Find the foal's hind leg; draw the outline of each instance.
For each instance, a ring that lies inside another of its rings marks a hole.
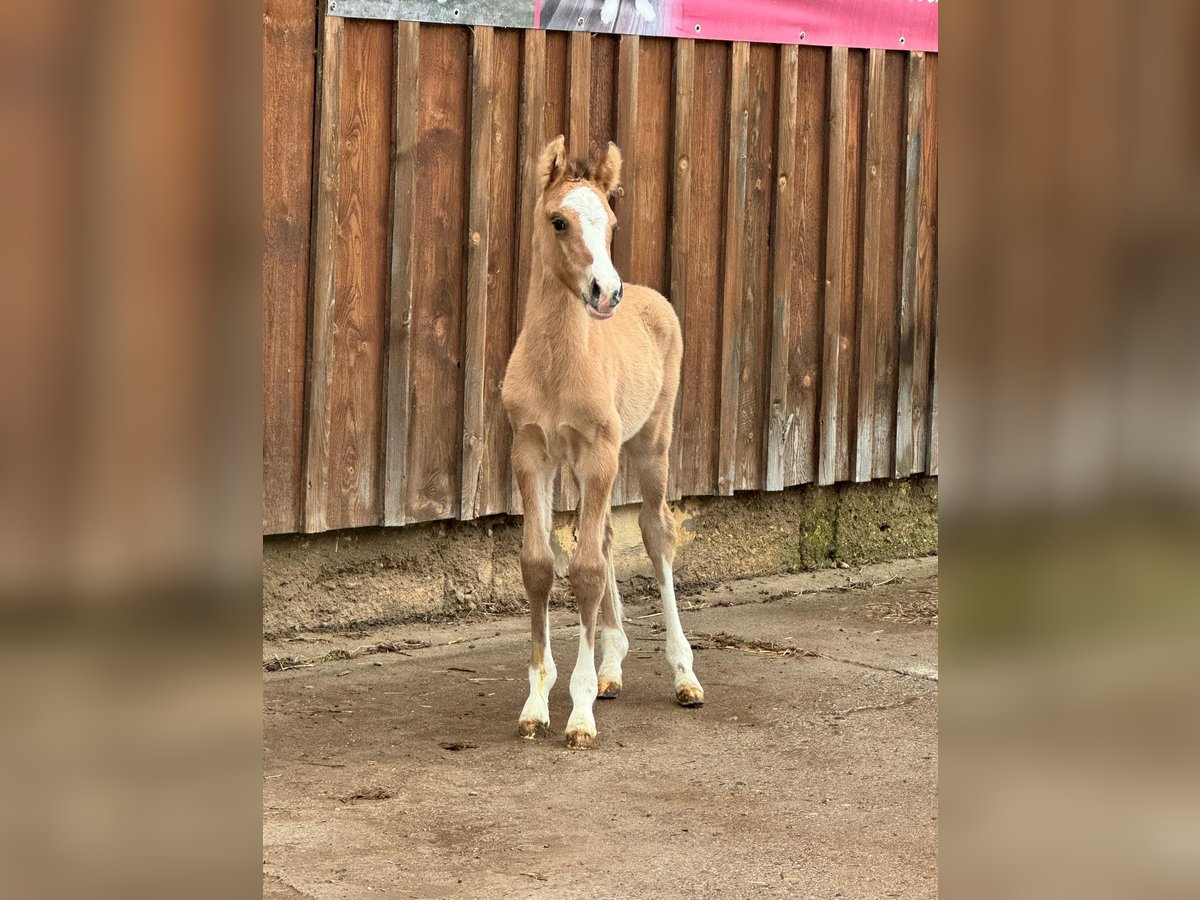
[[[684,706],[698,706],[704,703],[704,691],[693,671],[693,651],[683,632],[675,596],[672,567],[676,545],[676,525],[665,499],[668,474],[668,450],[670,442],[670,422],[668,418],[658,433],[636,438],[627,447],[638,472],[643,499],[639,520],[644,545],[656,575],[662,601],[667,640],[666,655],[672,670],[677,703]]]
[[[622,685],[621,663],[628,651],[628,640],[624,631],[622,619],[623,614],[621,598],[617,586],[612,556],[612,521],[610,512],[606,525],[605,553],[607,574],[607,583],[601,603],[599,641],[601,653],[601,662],[598,673],[598,697],[603,698],[614,698],[619,695]]]

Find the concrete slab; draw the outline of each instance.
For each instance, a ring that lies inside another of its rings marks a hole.
[[[397,633],[299,636],[286,646],[324,654],[266,652],[284,667],[264,677],[264,897],[810,897],[936,897],[937,855],[937,560],[919,560],[898,572],[885,566],[840,572],[817,591],[806,574],[729,583],[688,598],[683,622],[696,647],[696,670],[706,689],[706,706],[692,711],[674,706],[655,610],[649,605],[627,607],[631,644],[621,698],[597,704],[598,749],[568,752],[557,735],[570,711],[567,687],[576,638],[571,612],[554,612],[552,642],[561,673],[550,704],[555,739],[527,743],[516,736],[515,721],[526,693],[527,622],[512,618]]]

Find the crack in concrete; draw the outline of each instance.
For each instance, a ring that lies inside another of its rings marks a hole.
[[[771,641],[752,639],[726,633],[713,634],[693,632],[690,639],[710,642],[706,645],[693,643],[692,647],[697,650],[724,649],[734,649],[789,658],[817,657],[840,663],[927,680],[938,683],[939,679],[937,671],[907,669],[876,664],[835,656],[806,648],[782,645]]]
[[[899,701],[888,704],[874,704],[862,705],[839,711],[828,713],[835,720],[844,719],[853,714],[868,711],[886,711],[896,709],[914,704],[919,700],[926,699],[934,695],[937,692],[932,690],[923,694],[908,696]]]
[[[879,671],[889,672],[909,677],[919,678],[937,683],[939,682],[939,676],[937,671],[923,671],[912,669],[905,669],[869,663],[851,659],[838,657],[816,652],[815,655],[833,661]]]

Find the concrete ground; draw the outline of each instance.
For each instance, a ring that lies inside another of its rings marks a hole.
[[[527,620],[513,616],[444,627],[410,626],[350,634],[298,635],[264,647],[264,898],[442,897],[637,898],[709,897],[928,898],[937,894],[937,561],[924,558],[866,567],[735,581],[680,599],[707,703],[695,711],[674,706],[656,603],[626,604],[630,647],[621,697],[597,703],[598,748],[569,752],[560,738],[570,707],[568,685],[577,639],[573,612],[554,610],[552,640],[560,676],[551,698],[552,739],[527,743],[516,736],[516,719],[526,695]]]

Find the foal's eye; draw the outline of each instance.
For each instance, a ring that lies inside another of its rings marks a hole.
[[[565,231],[567,227],[567,223],[564,218],[556,216],[552,218],[552,224],[556,232],[561,232]]]

